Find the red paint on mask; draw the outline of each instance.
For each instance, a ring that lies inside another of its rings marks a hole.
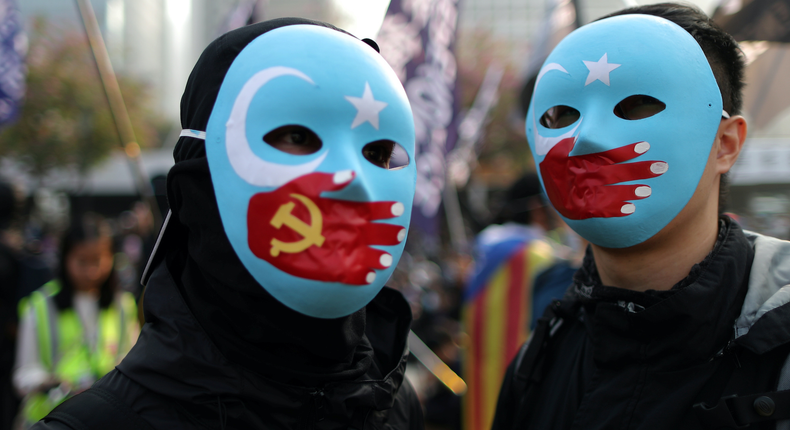
[[[373,245],[395,245],[401,242],[398,237],[404,227],[396,225],[371,222],[380,219],[394,218],[392,209],[396,202],[356,202],[320,197],[320,193],[341,190],[353,181],[353,173],[348,181],[338,184],[333,183],[334,174],[322,173],[312,173],[293,180],[273,191],[255,194],[250,201],[247,218],[248,242],[253,254],[285,272],[297,277],[326,282],[335,282],[353,285],[366,285],[370,283],[368,277],[374,270],[388,267],[381,264],[382,256],[389,253],[369,247]]]
[[[635,152],[635,148],[640,142],[628,145],[603,152],[574,156],[569,155],[575,144],[576,137],[562,140],[552,148],[540,164],[540,171],[547,194],[554,207],[567,219],[579,220],[597,217],[623,217],[631,214],[622,212],[622,208],[630,201],[650,197],[636,195],[636,188],[647,186],[642,184],[626,185],[611,185],[623,182],[657,177],[665,172],[655,173],[651,171],[651,167],[658,160],[624,163],[643,154]]]

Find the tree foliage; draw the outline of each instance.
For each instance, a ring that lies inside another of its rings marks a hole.
[[[55,168],[74,168],[81,174],[106,157],[114,149],[119,147],[119,139],[102,85],[85,35],[77,31],[67,31],[39,17],[33,23],[27,60],[26,93],[20,115],[16,122],[0,132],[0,157],[12,157],[27,167],[32,175],[38,177]],[[161,123],[149,108],[151,101],[148,89],[142,82],[119,75],[119,83],[140,147],[152,146],[158,142],[157,127]]]

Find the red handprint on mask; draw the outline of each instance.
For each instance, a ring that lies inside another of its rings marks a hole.
[[[628,201],[648,198],[651,194],[651,188],[646,185],[611,185],[623,182],[657,177],[666,172],[668,167],[667,162],[657,161],[643,161],[631,163],[623,163],[645,153],[651,146],[646,142],[639,142],[603,152],[574,156],[569,155],[575,144],[575,137],[562,140],[553,147],[540,164],[540,172],[549,198],[555,208],[566,218],[576,220],[598,217],[622,217],[632,214],[636,206]]]
[[[397,245],[405,239],[406,231],[402,226],[371,222],[375,220],[398,217],[404,213],[404,204],[397,202],[356,202],[320,197],[321,193],[343,189],[352,182],[355,176],[350,170],[333,174],[325,173],[313,173],[294,179],[274,191],[256,194],[251,198],[247,214],[248,242],[253,254],[289,274],[306,279],[355,285],[368,285],[377,277],[373,269],[384,269],[392,266],[393,258],[389,253],[371,248],[370,245]]]

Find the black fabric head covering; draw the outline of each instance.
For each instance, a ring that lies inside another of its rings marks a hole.
[[[10,184],[0,180],[0,230],[7,228],[14,215],[14,211],[17,205],[17,200],[13,189]]]
[[[168,198],[172,213],[164,250],[168,267],[193,314],[211,339],[228,359],[247,368],[284,382],[306,385],[314,385],[341,379],[352,379],[363,374],[370,365],[370,345],[365,335],[366,312],[364,308],[346,317],[328,320],[309,317],[290,309],[269,295],[247,271],[235,253],[223,229],[207,162],[204,141],[189,137],[180,137],[174,151],[175,165],[169,173],[167,183]],[[190,75],[181,103],[181,124],[184,129],[205,130],[222,82],[232,62],[246,45],[262,34],[279,27],[298,24],[318,25],[342,31],[328,24],[297,18],[284,18],[251,25],[230,32],[218,38],[205,49]]]

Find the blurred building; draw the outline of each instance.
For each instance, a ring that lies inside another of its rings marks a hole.
[[[167,117],[177,120],[179,112],[179,101],[188,76],[203,49],[218,36],[232,29],[251,23],[282,16],[296,16],[329,21],[333,14],[332,4],[326,0],[106,0],[106,37],[118,69],[143,78],[152,83],[161,95],[160,108]]]
[[[507,44],[514,63],[526,68],[529,61],[529,55],[539,49],[536,44],[541,38],[541,32],[571,25],[577,22],[583,25],[603,15],[634,4],[632,0],[472,0],[460,0],[459,30],[463,33],[469,34],[477,30],[486,31],[499,41]],[[547,21],[548,12],[555,8],[564,9],[562,13],[554,15],[551,21]],[[566,4],[572,6],[563,8]]]
[[[487,31],[495,38],[508,44],[512,49],[514,60],[520,63],[520,58],[526,54],[529,41],[538,30],[545,14],[547,0],[462,0],[460,5],[459,26],[459,31],[468,34],[480,30]]]

